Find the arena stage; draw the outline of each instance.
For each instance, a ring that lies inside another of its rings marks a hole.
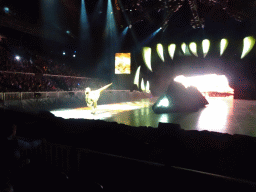
[[[181,128],[185,130],[197,130],[201,131],[205,130],[231,134],[241,134],[256,137],[256,129],[255,125],[256,113],[256,101],[250,100],[237,100],[232,97],[207,97],[209,104],[205,107],[196,112],[168,113],[170,114],[155,114],[152,109],[152,106],[158,98],[150,98],[137,101],[110,104],[98,105],[95,115],[91,113],[91,108],[87,107],[71,109],[64,109],[52,111],[50,112],[56,116],[68,119],[72,118],[75,119],[88,119],[103,120],[109,122],[115,122],[126,125],[138,127],[143,126],[157,128],[159,123],[173,123],[180,124]]]

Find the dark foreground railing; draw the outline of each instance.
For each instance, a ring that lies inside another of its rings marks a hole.
[[[86,177],[102,185],[111,191],[182,191],[186,190],[207,191],[211,191],[215,190],[222,191],[251,191],[256,189],[256,183],[250,181],[228,177],[184,168],[176,166],[168,166],[164,164],[131,158],[110,154],[95,151],[87,149],[77,148],[71,146],[61,145],[43,140],[41,144],[37,148],[30,150],[25,150],[22,152],[22,156],[26,156],[31,159],[31,162],[45,162],[55,167],[69,175],[74,175],[77,177]]]

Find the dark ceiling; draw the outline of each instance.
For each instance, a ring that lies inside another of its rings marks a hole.
[[[256,0],[161,0],[112,0],[113,10],[117,27],[119,34],[123,31],[126,26],[131,26],[129,39],[139,42],[150,36],[153,32],[162,27],[162,31],[156,36],[157,41],[178,41],[182,40],[187,41],[208,37],[212,38],[214,37],[219,38],[225,36],[231,36],[235,38],[238,36],[253,35],[255,30]],[[19,1],[13,0],[2,0],[0,3],[0,16],[4,17],[0,23],[0,25],[14,28],[29,33],[33,33],[37,35],[43,35],[42,27],[47,15],[50,19],[47,24],[49,36],[56,40],[62,41],[61,37],[66,31],[70,31],[69,35],[74,39],[79,40],[79,35],[81,28],[80,24],[81,0],[58,0],[60,1],[46,0],[42,1],[36,0],[32,1],[28,0]],[[91,33],[97,41],[104,35],[106,20],[107,0],[85,0],[85,6],[89,20]],[[9,8],[8,15],[4,11],[4,6]]]

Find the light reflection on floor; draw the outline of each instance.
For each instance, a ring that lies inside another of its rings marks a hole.
[[[91,114],[90,108],[80,108],[68,110],[51,111],[56,116],[66,118],[102,119],[106,121],[119,123],[137,127],[144,126],[157,128],[159,123],[159,122],[166,123],[175,123],[180,124],[182,129],[187,130],[205,130],[225,133],[234,134],[242,134],[256,137],[256,101],[242,100],[235,100],[231,97],[208,97],[207,99],[210,104],[196,112],[171,113],[169,114],[156,114],[153,112],[151,107],[156,100],[156,98],[146,99],[140,101],[115,104],[99,105],[96,114]]]
[[[92,119],[99,120],[97,119],[103,120],[112,117],[112,116],[125,111],[128,111],[142,108],[149,107],[152,102],[151,103],[147,101],[142,100],[140,101],[129,102],[114,104],[97,105],[97,109],[93,115],[92,110],[92,108],[88,107],[79,108],[73,109],[64,109],[51,111],[51,113],[58,117],[61,117],[65,119]]]

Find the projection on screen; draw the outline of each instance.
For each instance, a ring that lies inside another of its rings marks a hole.
[[[115,74],[130,74],[131,72],[131,53],[116,53],[115,56]]]

